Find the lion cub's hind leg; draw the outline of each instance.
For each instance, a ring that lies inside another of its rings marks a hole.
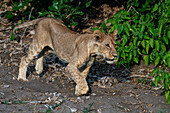
[[[25,55],[25,56],[21,58],[21,63],[20,64],[19,71],[18,80],[20,80],[27,81],[26,76],[27,68],[30,62],[41,52],[44,47],[41,45],[42,46],[38,46],[38,43],[36,39],[33,39],[33,41],[29,48],[28,53],[27,51],[27,55]]]
[[[43,70],[43,55],[41,58],[37,59],[35,69],[36,69],[36,73],[39,74],[41,74]]]
[[[46,51],[47,52],[48,51],[50,53],[54,53],[53,49],[51,47],[47,46],[45,46],[41,52],[39,54],[37,60],[36,58],[37,62],[36,60],[36,67],[35,65],[36,72],[37,74],[41,74],[43,70],[43,59]]]

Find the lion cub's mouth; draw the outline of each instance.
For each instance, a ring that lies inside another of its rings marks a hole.
[[[117,63],[117,57],[115,57],[112,59],[105,58],[106,62],[109,64]]]
[[[117,57],[115,57],[112,59],[107,58],[102,55],[98,55],[94,58],[96,58],[96,60],[102,62],[100,61],[105,61],[109,64],[117,63]]]

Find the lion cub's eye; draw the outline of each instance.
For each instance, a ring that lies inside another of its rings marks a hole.
[[[110,45],[108,44],[106,44],[106,47],[110,48]]]

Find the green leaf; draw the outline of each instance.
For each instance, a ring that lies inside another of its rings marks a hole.
[[[131,61],[132,57],[132,52],[130,52],[128,56],[129,63]]]
[[[118,33],[119,36],[122,32],[123,30],[123,24],[119,24],[117,27]]]
[[[161,43],[161,50],[162,52],[166,52],[166,47],[164,43]]]
[[[143,38],[143,33],[139,33],[138,35],[140,40],[141,39]]]
[[[170,68],[170,58],[167,59],[168,68]]]
[[[86,2],[85,6],[87,7],[85,8],[89,7],[92,1],[93,0],[88,1],[90,2]]]
[[[158,52],[160,47],[159,41],[160,40],[155,40],[155,47]]]
[[[166,91],[165,93],[166,99],[167,100],[169,105],[170,105],[170,91]]]
[[[11,35],[11,40],[14,40],[15,38],[15,36],[13,32]]]
[[[163,27],[162,23],[159,28],[159,32],[158,33],[159,37],[161,37],[162,25]]]
[[[163,72],[165,71],[161,72],[162,81],[164,82],[165,78],[165,72]],[[164,87],[164,86],[163,85],[163,87]]]
[[[130,25],[129,21],[126,21],[126,24],[129,29],[130,29]]]
[[[143,24],[141,28],[141,33],[143,33],[145,29],[145,25]]]
[[[155,4],[153,9],[152,12],[155,12],[158,8],[158,4]]]
[[[145,17],[145,21],[147,22],[150,21],[150,16],[148,12]]]
[[[148,67],[149,64],[149,56],[145,55],[144,57],[145,63]]]
[[[8,19],[10,19],[15,16],[12,14],[12,11],[7,11],[6,14],[6,18]]]
[[[142,52],[141,54],[140,49],[138,49],[137,51],[141,56],[142,54]]]
[[[129,38],[125,35],[123,35],[123,39],[122,46],[123,46],[127,43],[128,39]]]
[[[137,50],[135,48],[133,51],[133,56],[135,56],[136,58],[137,54]]]
[[[151,76],[154,76],[155,73],[159,72],[159,70],[160,69],[156,68],[152,71]]]
[[[164,80],[165,85],[165,89],[169,89],[170,86],[168,85],[170,85],[169,80],[170,82],[169,78],[170,80],[170,73],[165,73],[165,82]]]
[[[155,30],[152,28],[154,27],[150,27],[148,28],[149,30],[152,34],[153,35],[155,36]]]
[[[146,45],[146,49],[147,55],[149,52],[149,50],[150,46],[148,42]]]
[[[163,58],[163,60],[167,60],[165,59],[170,58],[170,53],[167,53]]]
[[[155,61],[155,66],[157,66],[158,65],[160,60],[160,56],[158,56]]]
[[[137,43],[137,47],[140,45],[141,41],[138,41]]]
[[[143,47],[144,49],[146,45],[146,44],[145,40],[142,40],[141,44]]]
[[[133,57],[133,61],[136,63],[140,62],[139,61],[139,58],[137,57]]]
[[[158,84],[158,83],[161,78],[161,77],[157,75],[155,78],[155,85],[157,88]]]
[[[123,50],[121,56],[122,56],[125,61],[126,59],[125,52]]]
[[[167,32],[167,36],[170,40],[170,30],[168,31]]]
[[[148,35],[144,35],[144,39],[150,40],[150,37]]]
[[[167,84],[166,88],[167,87],[168,89],[168,85],[170,80],[170,73],[166,73],[165,76],[165,81]]]
[[[151,38],[149,44],[150,42],[150,44],[153,49],[154,45],[154,39]]]
[[[168,46],[169,42],[168,37],[165,37],[164,35],[163,40]]]
[[[104,21],[101,26],[102,26],[103,30],[106,30],[107,29],[106,24]]]
[[[118,51],[117,54],[117,61],[119,61],[120,57],[120,51]]]
[[[137,39],[139,38],[135,37],[133,40],[133,43],[136,47]]]
[[[129,35],[129,30],[127,26],[125,27],[124,28],[125,32],[127,35],[128,37]]]

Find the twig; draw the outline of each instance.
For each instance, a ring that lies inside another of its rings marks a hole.
[[[134,74],[136,75],[131,75],[127,78],[139,78],[137,77],[142,78],[147,78],[152,79],[152,77],[144,75],[140,75]]]
[[[129,10],[133,8],[136,13],[140,13],[138,12],[137,12],[133,6],[130,6],[130,7],[127,12],[131,11]]]
[[[127,67],[122,64],[123,68],[124,66],[126,70],[130,73],[132,72],[130,70],[126,68]]]

